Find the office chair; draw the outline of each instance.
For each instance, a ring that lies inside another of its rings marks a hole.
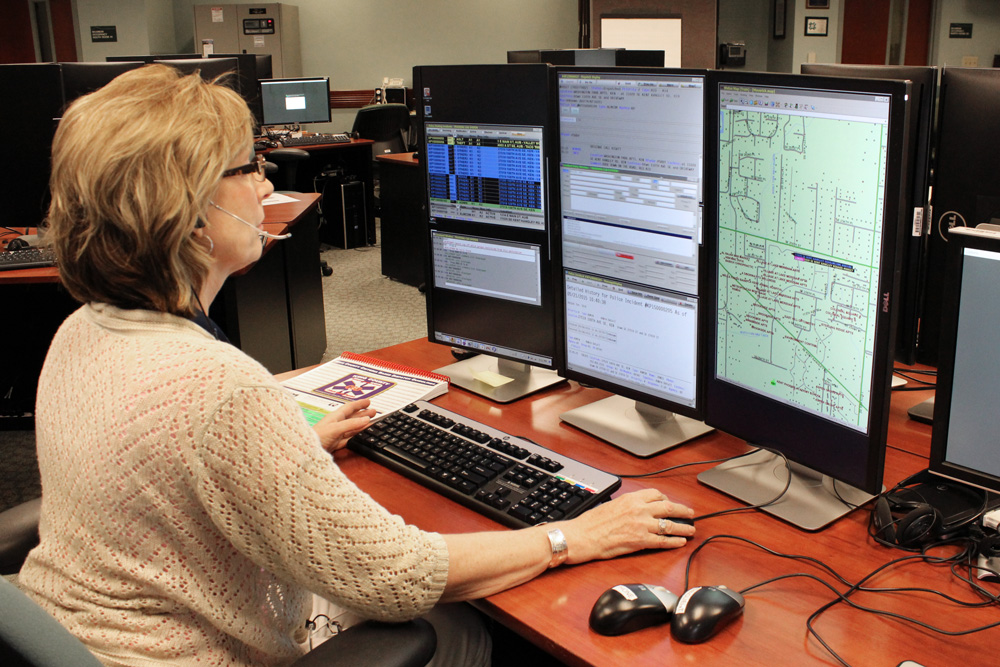
[[[296,184],[298,164],[309,158],[309,152],[299,148],[277,148],[264,155],[267,161],[276,165],[278,177],[275,185],[277,191],[296,192]],[[265,167],[270,178],[273,173]]]
[[[279,192],[296,192],[297,167],[299,163],[309,158],[309,152],[299,148],[278,148],[266,153],[265,170],[268,178],[275,182],[275,190]],[[325,260],[320,261],[321,272],[324,277],[328,277],[333,274],[333,270]]]
[[[62,667],[66,665],[77,667],[101,667],[101,663],[83,644],[40,606],[4,577],[0,576],[0,662],[4,667]],[[436,635],[432,626],[422,618],[404,623],[390,624],[369,621],[353,626],[329,639],[293,663],[293,667],[337,667],[341,666],[402,667],[422,667],[432,658],[436,649]],[[0,513],[0,560],[5,574],[15,574],[31,547],[38,543],[38,521],[41,499],[35,499]]]
[[[373,140],[373,160],[376,155],[391,153],[407,152],[408,142],[407,138],[410,125],[410,117],[409,110],[405,104],[380,104],[366,106],[359,109],[356,115],[352,131],[361,138]]]

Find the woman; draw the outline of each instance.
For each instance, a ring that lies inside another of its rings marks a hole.
[[[83,306],[67,319],[52,342],[39,382],[36,427],[43,492],[41,541],[21,571],[21,585],[107,664],[188,663],[265,665],[290,663],[301,654],[313,593],[362,617],[391,621],[419,617],[441,603],[479,598],[528,581],[564,558],[574,564],[645,549],[682,547],[693,528],[659,519],[693,515],[652,489],[624,495],[573,520],[515,531],[446,535],[423,532],[387,512],[343,476],[329,454],[366,425],[372,415],[365,402],[354,403],[310,428],[294,401],[262,366],[225,342],[205,314],[227,277],[259,258],[263,199],[273,191],[252,151],[252,119],[244,102],[229,89],[179,75],[166,66],[149,66],[123,75],[101,90],[78,100],[66,111],[54,139],[49,230],[65,287]]]

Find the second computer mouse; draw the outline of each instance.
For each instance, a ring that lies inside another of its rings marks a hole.
[[[613,636],[629,633],[651,626],[664,624],[670,621],[678,597],[665,588],[659,586],[643,584],[621,584],[613,587],[602,594],[595,603],[591,611],[589,622],[591,628],[599,634]]]
[[[699,643],[707,640],[742,613],[745,605],[745,600],[742,595],[723,586],[707,586],[690,589],[681,596],[676,605],[671,621],[671,634],[674,639],[687,643]]]

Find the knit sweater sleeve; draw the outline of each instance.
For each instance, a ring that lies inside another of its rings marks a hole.
[[[196,488],[210,519],[241,553],[278,577],[301,586],[363,616],[388,621],[411,619],[429,610],[442,595],[448,572],[447,548],[441,535],[421,531],[388,512],[349,481],[322,447],[292,398],[277,385],[239,386],[217,407],[201,437],[194,433],[197,445],[192,469],[197,477]]]

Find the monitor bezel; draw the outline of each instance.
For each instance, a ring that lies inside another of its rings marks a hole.
[[[928,470],[935,475],[1000,494],[1000,477],[947,461],[948,435],[951,414],[952,396],[957,346],[961,288],[966,249],[978,249],[1000,253],[1000,233],[977,234],[973,233],[949,233],[948,249],[943,280],[943,292],[952,298],[943,299],[934,410],[934,427],[932,431]]]
[[[330,82],[329,77],[323,76],[318,76],[314,77],[300,77],[259,79],[257,84],[258,96],[261,101],[261,126],[289,125],[296,125],[318,123],[327,123],[332,122],[332,114],[329,104]],[[267,122],[264,98],[264,85],[269,84],[303,82],[318,82],[322,80],[325,84],[327,93],[326,98],[328,103],[324,106],[326,114],[325,118],[305,120]]]
[[[698,321],[695,402],[692,406],[621,384],[606,378],[569,368],[567,356],[565,309],[565,268],[562,261],[562,208],[561,187],[557,178],[553,185],[553,197],[554,207],[552,213],[557,260],[554,275],[562,304],[560,333],[562,337],[560,344],[563,353],[556,371],[568,379],[700,421],[705,419],[705,333],[708,320],[704,299],[704,291],[707,287],[706,278],[704,244],[699,244],[698,251]],[[704,95],[708,70],[692,68],[672,68],[636,66],[624,67],[556,66],[551,69],[551,89],[556,101],[552,106],[552,123],[555,139],[552,151],[555,172],[559,174],[562,143],[559,128],[558,88],[561,75],[565,73],[583,74],[590,73],[615,75],[701,77]],[[702,147],[703,165],[708,136],[703,124],[703,142]],[[702,171],[702,192],[704,197],[707,192],[706,170]],[[704,240],[704,201],[701,233]]]
[[[711,316],[706,333],[706,423],[757,446],[780,451],[792,461],[872,494],[881,492],[889,417],[890,389],[896,317],[892,302],[898,288],[899,274],[896,261],[901,249],[898,222],[905,199],[901,166],[894,158],[903,154],[908,117],[907,101],[911,85],[908,81],[855,79],[790,74],[714,71],[709,73],[706,89],[706,137],[717,137],[720,131],[719,112],[719,86],[725,84],[885,94],[891,96],[888,133],[889,158],[887,162],[884,204],[883,240],[880,261],[881,271],[878,293],[882,302],[877,309],[877,316],[868,427],[863,433],[753,392],[716,377],[718,319]],[[719,201],[717,197],[705,197],[705,238],[707,271],[706,310],[715,314],[718,306],[717,266]],[[718,141],[709,141],[706,147],[706,183],[719,183]]]

